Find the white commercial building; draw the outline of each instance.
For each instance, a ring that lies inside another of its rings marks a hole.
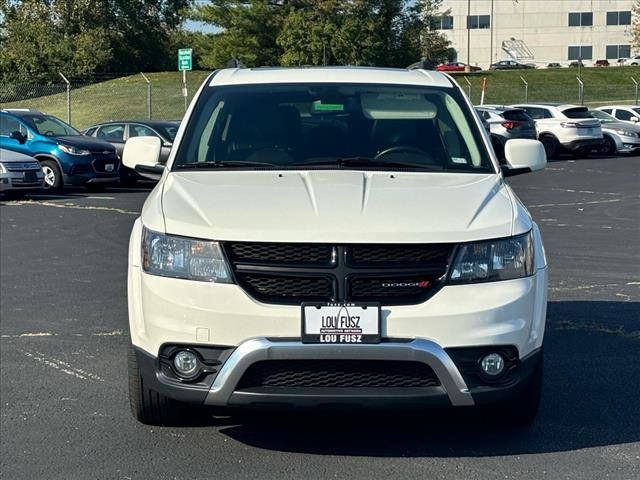
[[[632,51],[632,0],[443,0],[442,11],[448,13],[442,17],[440,27],[450,40],[457,53],[457,60],[486,68],[498,60],[511,59],[543,66],[550,62],[567,63],[581,58],[587,66],[599,59],[607,59],[613,64],[620,58],[629,57],[637,52]]]

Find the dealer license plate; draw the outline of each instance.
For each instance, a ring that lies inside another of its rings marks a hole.
[[[302,342],[307,343],[324,343],[343,344],[380,343],[380,305],[375,303],[360,303],[356,304],[346,303],[305,303],[302,307]]]

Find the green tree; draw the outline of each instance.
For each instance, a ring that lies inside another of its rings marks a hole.
[[[226,65],[229,60],[233,58],[240,59],[245,66],[278,65],[279,59],[283,52],[276,40],[281,29],[288,7],[287,2],[280,2],[264,0],[213,0],[208,4],[197,6],[191,13],[192,19],[210,24],[221,30],[215,34],[207,36],[202,45],[203,50],[201,63],[208,68],[217,68]]]
[[[175,65],[175,52],[171,51],[173,34],[180,29],[184,11],[190,5],[192,0],[0,0],[0,79],[5,82],[28,83],[40,83],[50,81],[59,81],[58,70],[71,77],[90,76],[97,72],[130,72],[166,69]]]

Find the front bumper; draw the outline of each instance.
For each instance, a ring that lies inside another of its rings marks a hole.
[[[24,172],[12,172],[0,173],[0,191],[29,190],[33,190],[42,188],[44,179],[44,176],[41,170],[36,171],[37,182],[24,182]]]
[[[113,184],[119,182],[119,173],[115,172],[116,173],[102,174],[93,172],[91,173],[76,175],[63,175],[65,184],[70,185],[78,186],[90,184]]]
[[[517,396],[528,383],[542,359],[542,350],[538,348],[519,361],[510,372],[508,379],[498,384],[469,384],[461,372],[462,368],[460,361],[454,361],[455,356],[430,340],[392,341],[375,345],[351,345],[303,344],[298,341],[281,341],[263,338],[245,341],[230,354],[209,382],[195,384],[183,383],[167,375],[162,371],[158,359],[135,347],[136,356],[143,380],[148,387],[176,400],[192,404],[217,407],[316,407],[320,406],[373,407],[464,407],[495,404],[508,401]],[[331,360],[338,358],[348,360],[360,360],[411,361],[424,363],[434,371],[440,382],[439,386],[400,389],[394,388],[249,388],[242,388],[239,384],[243,375],[252,364],[267,360]]]

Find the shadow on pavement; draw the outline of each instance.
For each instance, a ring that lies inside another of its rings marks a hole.
[[[637,385],[640,377],[640,332],[637,321],[640,317],[640,302],[579,301],[549,302],[548,326],[545,344],[545,380],[542,407],[535,423],[529,430],[498,426],[480,416],[453,411],[420,413],[379,412],[362,416],[362,412],[333,414],[313,411],[300,414],[266,413],[212,420],[222,433],[242,443],[268,450],[317,454],[386,457],[422,457],[497,456],[562,451],[640,441],[640,390]],[[622,319],[635,324],[632,330],[617,327]]]

